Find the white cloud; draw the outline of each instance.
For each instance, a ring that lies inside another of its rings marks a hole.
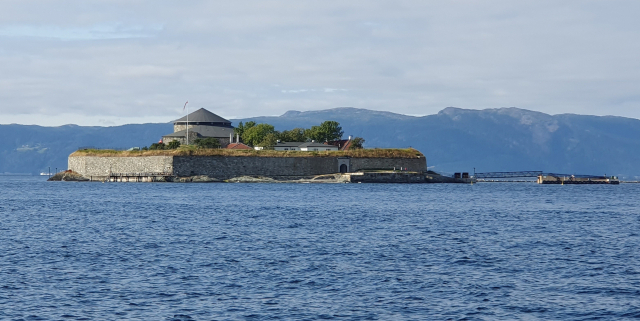
[[[119,78],[135,78],[158,77],[170,77],[178,75],[179,71],[175,68],[171,68],[159,66],[147,65],[132,65],[130,66],[120,66],[109,71],[107,74],[112,77]]]
[[[0,27],[0,36],[17,37],[26,37],[49,38],[64,40],[87,40],[110,39],[122,39],[131,38],[152,37],[162,29],[161,26],[151,26],[147,27],[139,26],[123,26],[117,23],[96,25],[86,27],[62,27],[54,25],[9,25]]]
[[[282,90],[279,92],[286,93],[291,93],[295,94],[300,93],[305,93],[310,92],[308,93],[320,92],[325,93],[344,92],[348,90],[344,89],[326,88],[325,88],[321,89],[296,89]]]
[[[424,115],[436,112],[445,107],[486,108],[513,106],[553,113],[613,114],[640,118],[640,61],[635,57],[640,48],[640,24],[636,18],[640,3],[632,0],[602,1],[468,1],[438,2],[413,0],[397,1],[284,1],[276,0],[220,2],[208,1],[174,2],[170,1],[114,0],[69,3],[40,0],[27,1],[5,0],[0,5],[0,123],[20,122],[24,117],[49,125],[62,114],[67,122],[99,125],[101,120],[119,123],[175,119],[187,99],[224,116],[279,115],[290,109],[309,110],[346,106]]]
[[[345,92],[348,90],[344,89],[328,88],[324,88],[323,91],[327,93],[340,92]]]

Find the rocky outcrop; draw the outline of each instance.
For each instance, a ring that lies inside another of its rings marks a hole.
[[[195,175],[197,176],[183,177],[174,177],[172,181],[173,182],[178,182],[183,183],[190,182],[199,183],[220,182],[221,182],[221,180],[204,175]]]
[[[89,179],[85,177],[78,173],[71,170],[67,170],[62,172],[57,173],[49,178],[48,181],[89,181]]]

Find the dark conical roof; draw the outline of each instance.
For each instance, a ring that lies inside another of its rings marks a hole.
[[[201,108],[189,114],[188,118],[189,122],[200,123],[231,123],[230,121],[223,118],[203,108]],[[174,123],[185,122],[187,121],[187,115],[181,118],[174,121]]]

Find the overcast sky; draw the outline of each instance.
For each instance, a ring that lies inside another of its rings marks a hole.
[[[227,118],[282,114],[288,110],[315,110],[347,106],[416,115],[433,114],[448,106],[477,109],[513,106],[552,114],[570,113],[640,117],[640,0],[432,1],[422,0],[364,1],[300,0],[218,1],[154,1],[116,0],[102,1],[2,0],[0,4],[0,123],[106,125],[148,122],[167,122],[181,116],[186,99],[192,111],[201,106]]]

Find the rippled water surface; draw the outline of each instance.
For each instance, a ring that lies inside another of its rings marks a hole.
[[[546,186],[524,183],[457,185],[335,184],[183,184],[157,183],[81,183],[45,182],[41,177],[0,177],[0,320],[336,320],[545,320],[640,319],[640,185],[600,186]]]

